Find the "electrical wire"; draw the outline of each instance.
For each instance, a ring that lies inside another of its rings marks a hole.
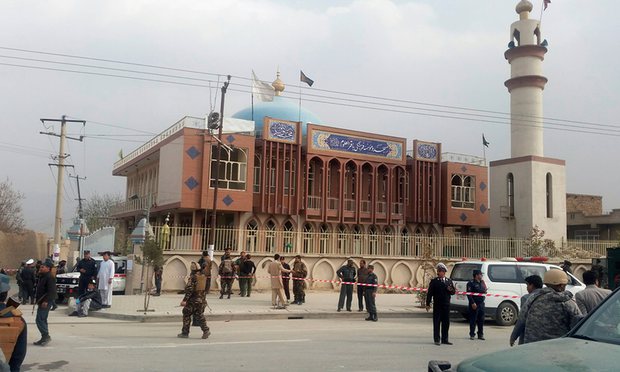
[[[514,117],[512,124],[507,120],[511,118],[487,115],[414,107],[385,103],[380,103],[353,99],[318,95],[307,92],[306,96],[323,98],[376,106],[380,105],[395,108],[426,111],[444,114],[441,115],[399,110],[382,107],[370,107],[359,105],[330,102],[321,100],[305,99],[305,101],[347,107],[420,115],[460,120],[472,120],[469,116],[496,119],[505,121],[484,120],[474,119],[473,121],[509,125],[519,125],[540,128],[539,120],[520,119],[515,123]],[[73,70],[59,69],[37,66],[29,66],[0,63],[0,65],[76,73],[141,80],[191,86],[206,87],[211,88],[211,84],[208,86],[204,85],[184,83],[175,81],[143,78],[132,76],[117,75]],[[547,129],[560,130],[571,132],[617,136],[618,131],[610,129],[592,128],[562,123],[545,122]],[[438,107],[451,107],[455,109],[472,111],[493,113],[501,115],[510,115],[504,113],[493,111],[472,109],[454,106],[449,106],[423,103],[419,102],[363,95],[316,89],[318,91],[324,91],[337,94],[344,94],[383,100],[390,100],[396,102],[406,102],[412,104],[421,104]],[[565,122],[578,123],[591,126],[597,126],[620,129],[618,126],[586,122],[566,120]],[[154,74],[156,75],[177,78],[187,78],[173,75]],[[249,91],[236,89],[229,90],[244,93],[249,93]],[[251,88],[247,85],[231,83],[232,85]],[[79,65],[83,66],[107,69],[108,67]],[[582,130],[571,130],[562,127],[579,128]],[[204,79],[200,79],[188,78],[195,80],[214,82]],[[563,119],[552,118],[548,120],[559,121]],[[523,122],[536,123],[533,125],[528,125]],[[184,70],[188,72],[199,73],[196,71]],[[145,72],[137,72],[145,74],[153,74]],[[113,63],[122,63],[117,60]],[[160,66],[154,66],[158,68],[165,68]],[[51,63],[63,63],[55,61]],[[51,61],[37,60],[47,62]],[[132,70],[127,71],[136,72]]]

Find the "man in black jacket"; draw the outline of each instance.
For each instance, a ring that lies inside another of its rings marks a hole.
[[[29,259],[26,263],[26,265],[23,269],[20,274],[23,288],[24,295],[22,299],[22,304],[26,304],[29,302],[34,305],[35,296],[34,295],[35,272],[33,267],[34,261],[33,259]]]
[[[69,316],[87,317],[89,310],[100,310],[102,307],[102,301],[101,296],[99,292],[96,288],[96,281],[92,280],[88,285],[86,292],[78,297],[76,300],[76,311],[72,312]]]
[[[341,287],[337,311],[340,312],[345,304],[345,296],[346,298],[346,307],[347,311],[351,312],[352,311],[351,307],[353,294],[353,283],[355,283],[356,273],[356,269],[354,266],[354,262],[352,258],[347,258],[347,264],[338,269],[336,273],[341,281]],[[344,283],[350,283],[348,284],[342,284]]]
[[[426,310],[429,311],[431,302],[433,302],[433,334],[435,345],[445,344],[450,345],[448,333],[449,329],[450,321],[449,317],[451,296],[455,294],[455,287],[451,279],[446,278],[447,267],[442,263],[437,264],[437,277],[430,281],[426,298]]]
[[[56,285],[55,278],[49,273],[54,264],[49,258],[41,266],[39,270],[39,277],[36,292],[36,304],[38,305],[36,317],[36,325],[42,336],[39,341],[34,342],[34,345],[41,346],[47,345],[51,340],[49,333],[48,325],[47,321],[51,305],[56,298]]]
[[[85,292],[89,282],[92,280],[97,278],[98,270],[96,260],[92,259],[91,254],[89,250],[84,250],[84,258],[78,262],[76,271],[80,272],[78,291],[78,294],[81,295]]]

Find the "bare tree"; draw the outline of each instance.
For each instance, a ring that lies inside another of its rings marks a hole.
[[[119,221],[112,218],[111,215],[111,208],[124,200],[121,194],[98,194],[94,193],[89,199],[87,199],[83,206],[83,217],[86,224],[90,231],[93,232],[103,227],[112,226],[116,228],[115,245],[115,251],[125,255],[127,248],[127,234],[124,234],[120,226]]]
[[[0,182],[0,231],[12,233],[21,232],[25,225],[22,212],[21,202],[24,198],[23,194],[14,189],[12,184],[8,178],[3,182]]]

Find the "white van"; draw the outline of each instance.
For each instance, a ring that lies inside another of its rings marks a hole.
[[[516,322],[520,308],[520,297],[527,293],[525,278],[531,275],[539,275],[542,279],[546,271],[550,269],[562,270],[559,266],[544,263],[530,262],[518,262],[514,259],[510,261],[463,261],[455,264],[449,277],[454,281],[457,292],[465,292],[467,288],[467,282],[473,279],[473,270],[477,269],[482,271],[484,280],[487,286],[488,294],[507,296],[518,296],[517,298],[497,297],[486,297],[485,304],[485,315],[494,319],[499,325],[506,326],[512,325]],[[458,294],[452,297],[451,310],[457,311],[468,319],[469,303],[466,295]],[[585,289],[585,285],[574,276],[569,274],[570,280],[566,288],[574,294]]]

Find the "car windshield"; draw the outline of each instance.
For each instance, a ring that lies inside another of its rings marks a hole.
[[[467,263],[463,264],[459,264],[455,265],[450,276],[451,280],[462,281],[468,281],[472,279],[472,274],[474,269],[479,269],[483,266],[481,264]]]
[[[571,337],[594,340],[596,341],[620,345],[620,291],[617,290],[603,303],[575,330],[568,335]]]

